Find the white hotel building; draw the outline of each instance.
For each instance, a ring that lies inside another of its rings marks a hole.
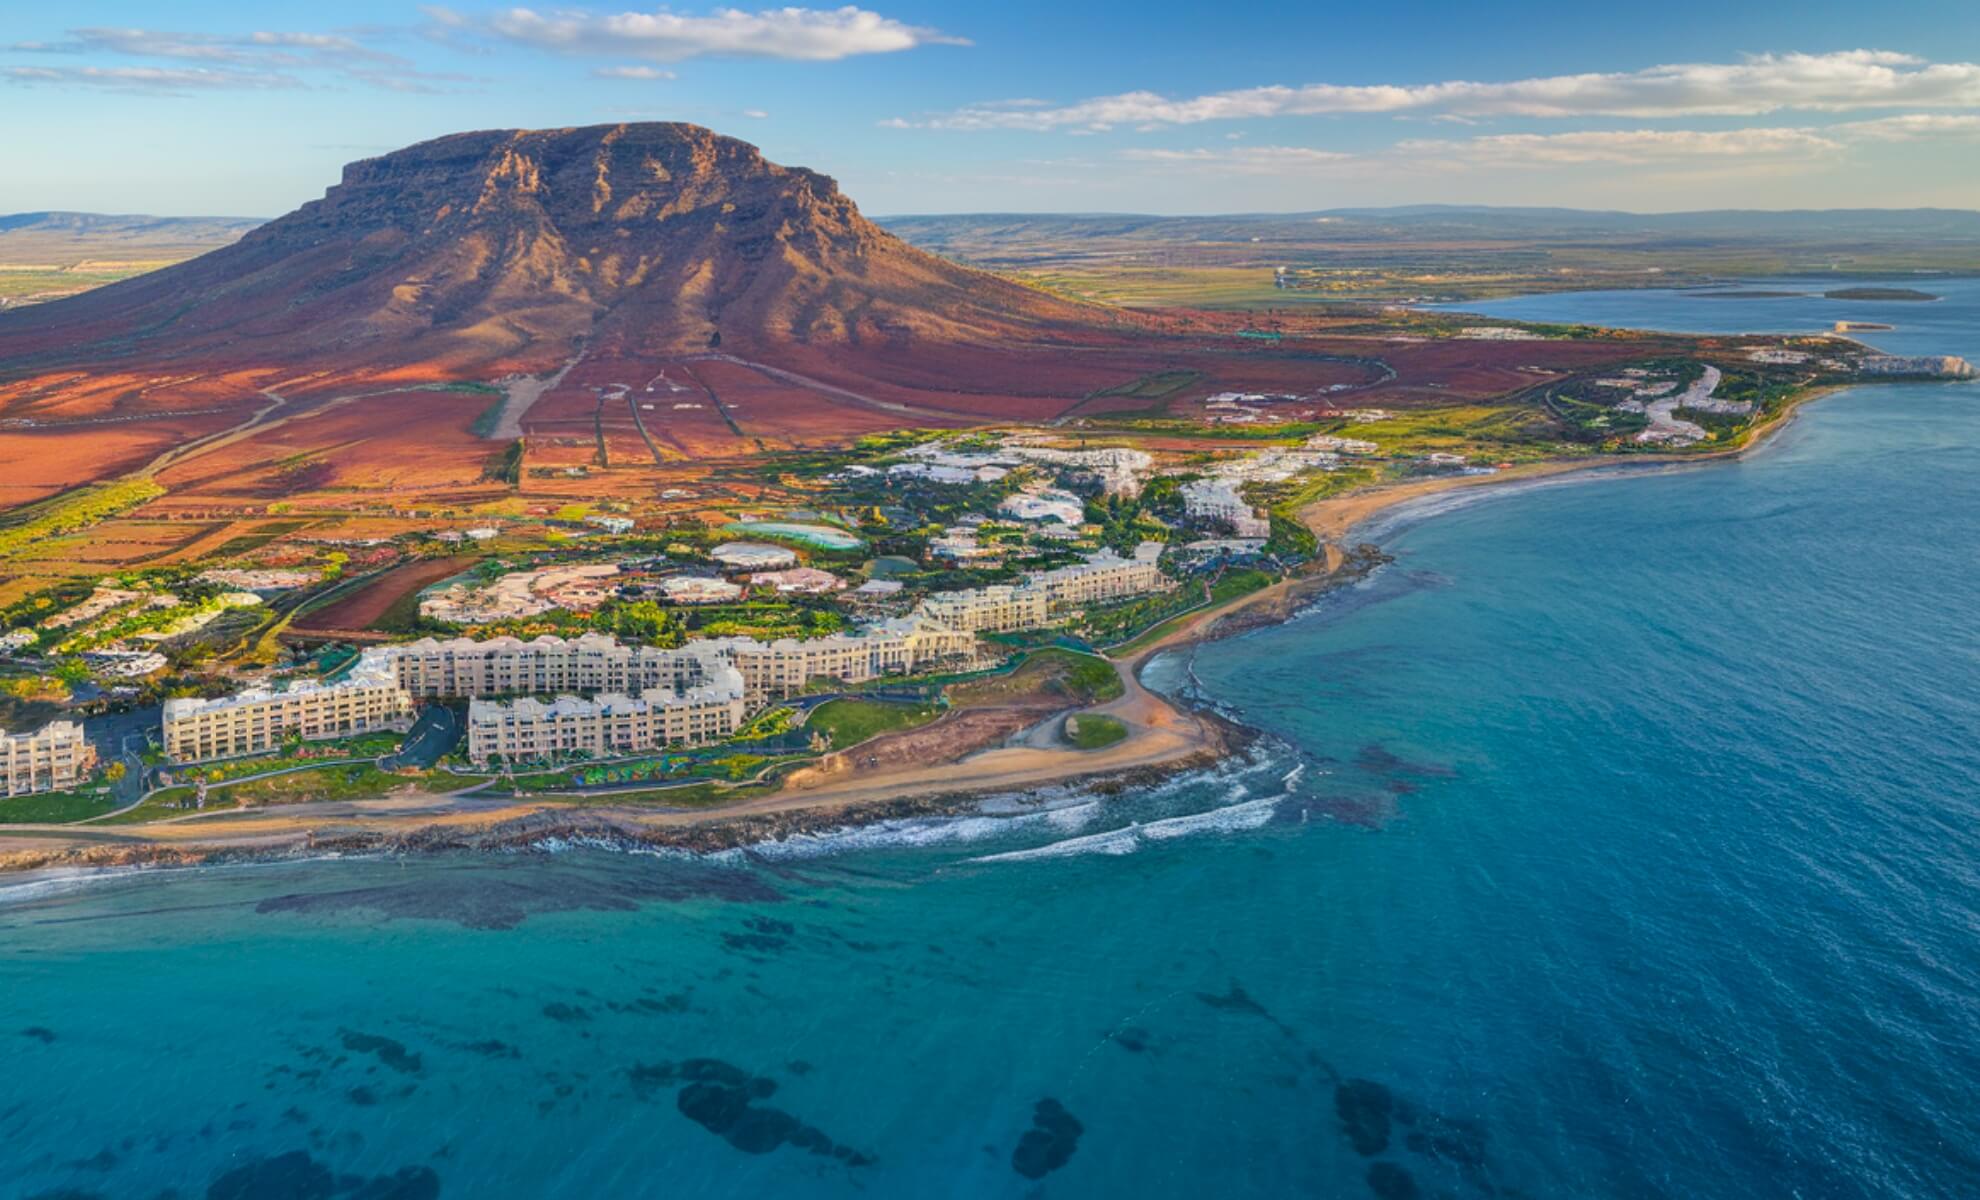
[[[73,788],[81,782],[96,755],[85,739],[82,724],[72,721],[57,719],[32,732],[12,733],[0,732],[0,770],[4,770],[4,795],[8,797],[32,793]]]
[[[1085,562],[1029,575],[1022,585],[996,585],[930,595],[917,607],[916,614],[955,630],[971,632],[1006,632],[1042,627],[1059,614],[1080,606],[1160,591],[1169,584],[1157,564],[1163,548],[1160,543],[1142,543],[1130,559],[1105,550],[1091,556]]]
[[[652,687],[637,699],[621,694],[603,694],[589,700],[566,695],[547,703],[527,697],[506,701],[475,699],[469,703],[466,750],[471,761],[483,765],[498,756],[507,761],[531,761],[583,754],[601,756],[629,754],[672,746],[702,745],[726,739],[741,727],[747,711],[741,675],[733,666],[716,667],[708,682],[681,690]]]
[[[259,688],[216,699],[173,698],[163,704],[163,736],[165,753],[182,762],[245,755],[273,749],[291,735],[310,740],[330,739],[383,730],[405,730],[415,715],[413,703],[394,675],[388,649],[367,650],[350,674],[335,683],[308,681],[279,690]]]

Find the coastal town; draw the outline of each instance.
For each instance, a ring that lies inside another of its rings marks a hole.
[[[1316,535],[1306,510],[1340,496],[1458,486],[1600,459],[1735,447],[1826,377],[1958,377],[1963,361],[1875,356],[1847,338],[1736,339],[1687,357],[1663,353],[1607,368],[1540,377],[1522,401],[1551,418],[1545,435],[1500,418],[1348,405],[1331,382],[1301,394],[1219,392],[1176,408],[1195,417],[1086,419],[1071,429],[1012,428],[863,438],[843,450],[799,455],[748,476],[701,472],[637,498],[483,505],[288,523],[172,567],[127,569],[16,594],[0,613],[0,677],[9,707],[3,816],[83,829],[209,821],[230,812],[362,804],[400,793],[461,800],[711,807],[888,769],[907,755],[954,761],[1016,738],[1070,755],[1058,773],[1079,772],[1079,754],[1145,741],[1155,711],[1099,712],[1134,684],[1136,655],[1194,621],[1291,582],[1338,570],[1349,543]],[[1453,338],[1548,346],[1542,333],[1501,325],[1451,329]],[[997,720],[972,711],[997,679],[996,699]]]

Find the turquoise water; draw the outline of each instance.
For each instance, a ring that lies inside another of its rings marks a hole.
[[[1558,293],[1512,297],[1436,307],[1528,321],[1578,323],[1696,333],[1796,333],[1829,331],[1840,320],[1889,324],[1893,330],[1862,331],[1849,335],[1890,352],[1902,354],[1961,354],[1980,362],[1980,279],[1916,275],[1864,281],[1796,278],[1744,281],[1723,288],[1672,290],[1622,290]],[[1934,301],[1829,300],[1821,292],[1851,287],[1909,288],[1941,298]],[[1797,293],[1780,298],[1735,298],[1715,296],[1713,292],[1757,290]]]
[[[851,534],[829,526],[775,522],[738,522],[724,526],[725,532],[733,532],[794,542],[809,547],[830,550],[850,550],[859,548],[864,544],[861,539]]]
[[[1154,682],[1197,691],[1267,732],[1255,756],[1215,773],[1109,799],[1068,794],[699,861],[564,846],[510,856],[245,866],[4,892],[0,920],[0,1195],[286,1197],[921,1196],[1965,1197],[1980,1173],[1980,786],[1980,387],[1870,387],[1812,405],[1762,453],[1739,463],[1556,485],[1426,513],[1372,531],[1398,561],[1291,623],[1158,662]]]

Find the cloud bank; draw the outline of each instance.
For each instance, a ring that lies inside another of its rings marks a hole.
[[[959,130],[1103,131],[1121,127],[1152,128],[1231,120],[1302,116],[1389,114],[1465,118],[1500,117],[1557,118],[1592,117],[1653,118],[1762,115],[1787,110],[1838,112],[1882,108],[1980,108],[1980,63],[1934,63],[1896,52],[1864,49],[1824,54],[1762,54],[1736,62],[1659,65],[1632,72],[1575,74],[1502,82],[1451,81],[1423,84],[1260,86],[1174,99],[1151,91],[1133,91],[1060,105],[988,103],[916,120],[895,117],[888,125]]]

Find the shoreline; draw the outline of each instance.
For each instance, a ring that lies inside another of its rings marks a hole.
[[[405,812],[408,796],[396,794],[312,810],[306,805],[259,808],[207,822],[132,827],[132,834],[66,826],[0,828],[0,875],[60,878],[144,868],[353,855],[516,850],[554,839],[708,853],[885,821],[959,813],[988,798],[1075,787],[1103,796],[1214,767],[1249,746],[1258,733],[1199,704],[1149,691],[1140,680],[1147,663],[1165,651],[1222,639],[1285,621],[1328,592],[1356,583],[1390,559],[1374,544],[1354,544],[1358,533],[1381,518],[1435,498],[1470,492],[1489,494],[1575,477],[1669,471],[1740,458],[1768,444],[1803,406],[1856,385],[1830,385],[1797,396],[1736,446],[1677,458],[1594,456],[1536,463],[1492,473],[1373,485],[1310,503],[1297,514],[1319,542],[1319,557],[1299,572],[1217,607],[1193,613],[1173,629],[1114,663],[1125,687],[1123,696],[1087,710],[1117,717],[1129,726],[1130,736],[1100,751],[996,745],[947,763],[835,778],[802,789],[788,787],[723,808],[674,810],[513,800],[470,808]],[[445,802],[449,797],[425,793],[428,802]]]

